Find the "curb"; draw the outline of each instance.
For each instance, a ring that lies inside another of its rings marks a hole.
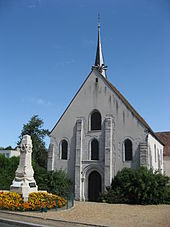
[[[58,221],[63,223],[67,223],[77,225],[91,226],[96,227],[111,227],[109,226],[103,225],[99,225],[88,223],[76,222],[72,221],[60,220],[58,218],[58,220],[50,218],[45,219],[47,220],[51,221],[49,220],[54,221]]]
[[[49,219],[49,221],[66,223],[70,224],[74,224],[75,226],[78,225],[86,226],[101,227],[111,227],[106,225],[101,225],[97,224],[87,223],[71,221],[57,219],[49,218],[48,217],[44,219],[43,217],[37,217],[30,215],[15,213],[8,211],[4,211],[0,210],[0,213],[10,214],[22,217],[32,218],[35,219],[39,219],[48,221]],[[35,227],[33,226],[40,227],[47,227],[46,225],[33,223],[25,222],[14,220],[2,218],[0,216],[0,220],[3,222],[10,223],[12,224],[12,222],[15,224],[19,224],[19,226],[26,226]]]
[[[3,223],[12,224],[13,225],[14,224],[18,226],[22,226],[20,227],[24,226],[27,227],[27,226],[32,227],[46,227],[48,226],[34,223],[25,222],[23,221],[18,221],[9,219],[1,218],[0,216],[0,221]]]

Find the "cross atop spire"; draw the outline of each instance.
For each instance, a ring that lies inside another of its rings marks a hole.
[[[98,25],[100,25],[100,14],[98,12]]]
[[[92,68],[92,69],[96,68],[105,78],[106,76],[106,72],[107,66],[104,65],[104,60],[102,52],[101,38],[100,35],[100,16],[98,13],[98,39],[97,48],[96,55],[95,64]]]

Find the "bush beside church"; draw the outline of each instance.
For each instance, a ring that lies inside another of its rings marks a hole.
[[[108,203],[117,203],[140,204],[144,205],[155,204],[170,204],[170,188],[169,177],[163,175],[157,171],[155,172],[144,167],[140,167],[140,168],[136,170],[129,168],[125,168],[121,171],[119,171],[112,181],[111,187],[107,187],[107,191],[103,194],[101,195],[100,200],[100,201],[104,201]]]

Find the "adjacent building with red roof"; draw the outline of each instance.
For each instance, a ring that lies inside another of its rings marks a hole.
[[[164,147],[163,157],[164,165],[164,170],[165,174],[169,176],[170,178],[170,131],[165,131],[167,132],[159,132],[155,133],[158,138],[163,142],[165,146]]]

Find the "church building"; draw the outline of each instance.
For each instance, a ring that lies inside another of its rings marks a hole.
[[[48,155],[48,171],[62,169],[66,171],[74,184],[75,199],[82,201],[97,201],[99,193],[104,191],[111,183],[117,172],[125,167],[134,168],[141,166],[145,166],[154,170],[158,170],[163,173],[163,144],[143,118],[137,112],[124,97],[107,78],[106,73],[107,68],[104,63],[100,33],[100,23],[98,26],[98,39],[95,63],[90,73],[50,133],[50,143]]]

